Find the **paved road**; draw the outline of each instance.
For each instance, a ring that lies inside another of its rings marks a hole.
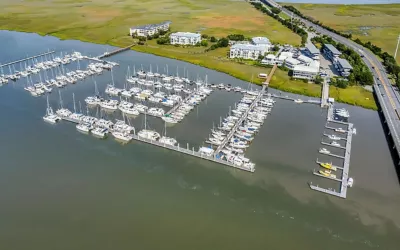
[[[360,45],[346,38],[329,31],[311,22],[300,17],[288,10],[284,8],[272,0],[263,0],[273,6],[281,9],[285,14],[301,20],[307,27],[311,27],[321,34],[329,36],[337,42],[341,43],[352,49],[361,56],[363,60],[373,74],[374,76],[375,83],[374,87],[384,114],[394,141],[398,153],[400,154],[400,141],[399,137],[400,133],[400,124],[399,117],[396,112],[397,109],[400,115],[400,94],[394,89],[389,80],[384,67],[377,57],[372,52]]]

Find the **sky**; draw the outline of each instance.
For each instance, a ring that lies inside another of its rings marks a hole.
[[[400,3],[400,0],[279,0],[276,2],[285,2],[290,3],[288,2],[297,3],[317,3],[336,4],[383,4],[396,3]]]

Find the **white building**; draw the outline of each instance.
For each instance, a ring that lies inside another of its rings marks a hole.
[[[315,59],[312,63],[307,66],[308,65],[296,65],[293,70],[293,74],[292,77],[295,78],[301,79],[312,80],[318,75],[320,66],[320,62],[316,60]]]
[[[289,52],[281,52],[278,57],[272,54],[268,54],[261,62],[261,64],[270,65],[272,65],[277,64],[278,66],[282,66],[285,62],[286,59],[291,58],[293,57],[293,53]]]
[[[265,37],[254,37],[251,39],[251,43],[255,45],[262,46],[264,46],[265,47],[267,52],[271,51],[272,45],[269,39]]]
[[[134,35],[142,37],[152,36],[155,34],[160,32],[161,31],[166,31],[168,30],[171,23],[170,21],[166,21],[158,24],[153,24],[138,26],[130,28],[130,34],[131,36]]]
[[[264,46],[249,44],[236,44],[230,47],[230,58],[239,58],[255,60],[260,56],[264,56],[268,49]]]
[[[201,42],[201,34],[196,33],[184,32],[175,32],[177,33],[172,33],[170,36],[170,42],[171,44],[188,45],[196,45],[196,44]]]
[[[288,69],[293,70],[295,67],[296,66],[301,64],[302,63],[298,60],[294,58],[290,57],[285,60],[285,65]]]

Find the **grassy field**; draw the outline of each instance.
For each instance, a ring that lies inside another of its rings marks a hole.
[[[239,33],[248,36],[268,36],[272,42],[299,45],[301,40],[299,36],[294,34],[288,29],[272,18],[254,9],[250,4],[243,1],[231,0],[204,0],[200,1],[192,0],[54,0],[24,0],[20,1],[8,0],[1,0],[0,5],[0,29],[34,32],[44,35],[52,35],[64,39],[75,39],[94,43],[109,44],[122,47],[130,44],[134,41],[129,36],[129,27],[142,24],[156,23],[167,20],[172,21],[171,31],[191,31],[220,37],[235,33]],[[170,46],[160,46],[153,40],[142,46],[133,46],[134,50],[182,60],[227,73],[240,79],[249,81],[252,75],[256,76],[260,73],[267,73],[271,70],[229,60],[226,56],[229,48],[222,48],[205,53],[203,47],[185,48]],[[291,80],[285,72],[278,70],[271,83],[271,87],[278,88],[285,91],[314,96],[320,96],[320,86]],[[370,93],[369,99],[361,105],[367,108],[377,108]],[[353,91],[357,99],[364,99],[364,91],[358,87]],[[353,103],[353,97],[343,95],[342,102]],[[255,78],[256,83],[262,82]]]
[[[370,41],[389,53],[393,55],[396,47],[397,39],[400,33],[400,4],[365,5],[335,5],[313,4],[291,4],[304,14],[312,17],[337,30],[345,32],[351,32],[354,37],[359,37],[363,42]],[[396,60],[400,63],[400,53],[398,53]]]

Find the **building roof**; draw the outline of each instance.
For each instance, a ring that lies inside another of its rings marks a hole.
[[[231,46],[231,49],[235,49],[248,50],[260,50],[265,51],[265,47],[261,45],[245,44],[235,44]]]
[[[286,59],[285,62],[288,63],[293,64],[291,65],[296,65],[300,64],[300,61],[294,58],[290,57]]]
[[[289,52],[281,52],[279,56],[279,60],[285,60],[285,59],[293,56],[293,53]]]
[[[351,69],[349,70],[353,69],[353,68],[346,59],[338,58],[337,61],[338,65],[339,63],[340,65],[343,69]]]
[[[191,38],[197,38],[201,37],[201,34],[197,33],[185,32],[175,32],[177,33],[172,33],[170,36],[188,37]]]
[[[131,29],[141,29],[148,30],[152,29],[157,28],[160,26],[168,24],[168,25],[172,23],[171,21],[164,21],[164,22],[156,24],[149,24],[137,26],[131,27]]]
[[[270,40],[266,37],[253,37],[252,40],[253,43],[257,45],[269,45],[271,44]]]
[[[319,72],[319,68],[314,66],[297,65],[296,65],[293,70],[295,71],[302,72],[317,73]]]
[[[331,44],[324,44],[324,47],[328,49],[332,54],[337,55],[341,55],[342,53],[338,50]]]
[[[273,54],[269,54],[264,58],[270,59],[274,59],[277,57]]]
[[[309,43],[306,44],[306,49],[312,54],[320,54],[320,52],[313,44]]]
[[[307,63],[311,63],[313,60],[313,59],[309,57],[304,55],[301,55],[297,57],[297,60]]]

